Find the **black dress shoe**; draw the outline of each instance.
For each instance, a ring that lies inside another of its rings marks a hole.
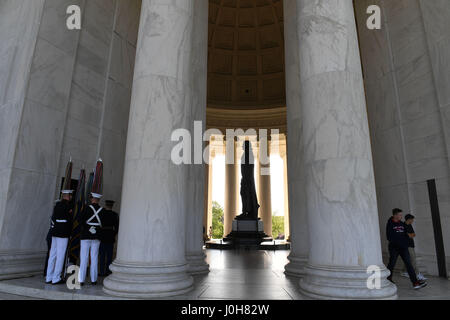
[[[97,281],[90,283],[95,286],[96,284],[97,286]]]
[[[51,284],[53,282],[51,281],[46,281],[45,284]]]
[[[65,281],[63,280],[61,280],[55,283],[52,283],[52,285],[66,284],[65,283]]]
[[[80,282],[80,286],[84,286],[84,282]]]

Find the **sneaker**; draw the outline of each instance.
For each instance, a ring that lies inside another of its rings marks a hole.
[[[392,275],[388,277],[387,276],[387,281],[388,279],[391,283],[395,284],[395,283],[392,279]]]
[[[414,283],[413,288],[416,290],[424,287],[428,284],[426,282],[422,281],[418,281]]]
[[[401,275],[403,277],[409,278],[409,274],[406,272],[402,272]]]
[[[427,280],[427,279],[423,274],[419,273],[417,276],[417,279],[423,281]]]

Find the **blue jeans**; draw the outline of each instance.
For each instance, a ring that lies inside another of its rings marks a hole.
[[[407,247],[405,248],[400,247],[390,244],[389,245],[389,252],[390,256],[389,263],[387,267],[390,270],[391,274],[388,278],[392,279],[393,271],[398,257],[399,255],[402,259],[405,265],[411,281],[413,284],[418,281],[417,280],[416,274],[414,269],[411,263],[411,260],[409,252]]]

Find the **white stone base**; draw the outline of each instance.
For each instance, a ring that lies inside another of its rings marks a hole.
[[[196,254],[194,253],[188,253],[186,254],[186,258],[188,265],[188,273],[192,275],[206,274],[209,273],[209,264],[207,264],[205,260],[206,256],[203,252],[201,252]]]
[[[6,252],[0,252],[0,280],[11,279],[25,277],[34,275],[39,274],[43,274],[45,265],[46,252],[12,252],[8,251]]]
[[[193,278],[187,272],[187,264],[175,265],[163,265],[151,266],[133,265],[114,261],[110,268],[113,273],[103,281],[103,291],[107,294],[114,296],[120,297],[141,299],[150,298],[162,298],[185,294],[193,289]]]
[[[339,300],[356,299],[360,300],[365,299],[397,299],[397,287],[386,279],[390,272],[384,267],[381,271],[381,284],[380,289],[369,289],[367,286],[368,275],[365,268],[353,267],[342,267],[316,266],[308,265],[305,269],[307,275],[300,280],[300,293],[306,297],[314,299],[335,299]]]
[[[288,257],[289,263],[285,266],[285,270],[284,273],[288,276],[297,277],[299,278],[304,276],[305,274],[305,268],[307,264],[308,260],[306,256],[300,257],[289,255]]]

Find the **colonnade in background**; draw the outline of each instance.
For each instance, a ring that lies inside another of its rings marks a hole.
[[[239,140],[234,143],[234,163],[226,164],[224,159],[225,172],[224,214],[224,236],[228,235],[231,231],[231,224],[236,215],[241,214],[242,208],[240,194],[240,160],[243,154],[242,145],[242,141]],[[261,167],[271,173],[270,162],[261,166],[260,161],[260,149],[259,142],[252,142],[252,150],[255,156],[255,179],[258,201],[260,205],[259,216],[264,224],[264,230],[266,234],[272,236],[272,207],[271,178],[269,174],[261,174]],[[204,209],[204,223],[206,235],[209,235],[209,231],[212,225],[212,211],[214,176],[214,159],[221,154],[226,159],[226,145],[222,138],[212,138],[209,144],[209,163],[205,169],[205,190]],[[287,169],[286,138],[283,133],[278,140],[278,148],[270,148],[271,142],[268,143],[268,156],[277,154],[281,157],[283,164],[283,198],[276,201],[283,201],[284,205],[284,210],[283,215],[285,240],[289,238],[289,217]]]

